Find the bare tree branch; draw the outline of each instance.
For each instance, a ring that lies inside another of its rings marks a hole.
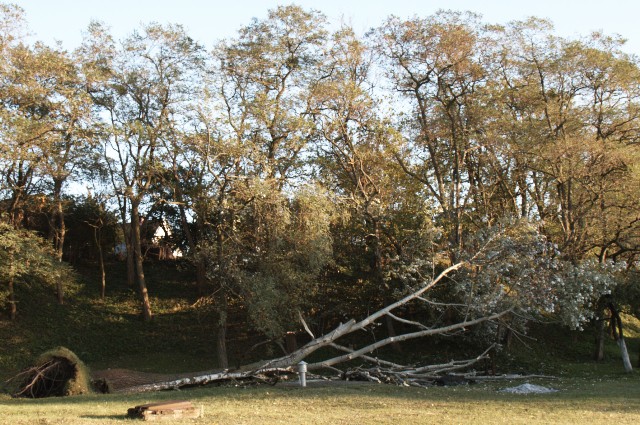
[[[331,359],[314,363],[308,365],[309,370],[317,369],[351,360],[364,354],[369,353],[377,349],[394,342],[399,342],[421,337],[445,333],[455,330],[462,329],[476,325],[480,323],[497,319],[510,312],[510,309],[504,311],[470,321],[466,321],[452,325],[438,328],[409,333],[387,338],[342,356],[335,357]]]

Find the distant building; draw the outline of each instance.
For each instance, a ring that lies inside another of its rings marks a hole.
[[[161,260],[181,258],[184,255],[180,248],[172,246],[170,239],[172,234],[171,229],[166,220],[159,221],[157,220],[146,220],[141,223],[141,245],[142,253],[144,258],[155,258]],[[127,250],[125,242],[117,244],[114,248],[114,254],[122,259],[126,258]],[[125,228],[128,237],[131,227],[128,223]]]

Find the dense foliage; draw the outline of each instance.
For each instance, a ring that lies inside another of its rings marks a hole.
[[[557,37],[550,22],[537,19],[492,26],[473,14],[447,11],[407,20],[391,17],[362,37],[345,25],[331,32],[323,14],[293,6],[280,7],[240,29],[236,38],[221,41],[209,52],[177,25],[146,24],[123,40],[114,40],[104,23],[90,22],[83,44],[73,52],[26,41],[21,9],[4,3],[0,7],[0,186],[2,215],[0,266],[12,280],[36,274],[46,282],[62,263],[46,260],[28,227],[47,237],[57,259],[78,259],[80,247],[94,249],[102,264],[103,247],[114,242],[118,220],[131,283],[137,282],[145,320],[154,317],[145,272],[145,221],[173,228],[164,242],[182,249],[203,297],[194,305],[215,311],[219,362],[226,367],[226,330],[231,307],[243,312],[253,328],[274,339],[299,328],[302,317],[321,331],[347,317],[377,310],[452,264],[465,260],[470,265],[432,293],[427,304],[403,311],[406,321],[418,316],[440,322],[509,310],[510,325],[536,318],[554,319],[577,329],[600,313],[599,298],[609,294],[637,313],[637,264],[640,247],[640,73],[638,57],[622,53],[623,39],[595,33],[577,40]],[[91,189],[86,199],[77,196],[79,184]]]

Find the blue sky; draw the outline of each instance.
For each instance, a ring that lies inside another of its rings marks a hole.
[[[209,47],[222,38],[233,37],[241,26],[248,24],[253,17],[262,18],[266,16],[267,10],[293,1],[257,0],[109,0],[17,0],[12,2],[25,9],[30,28],[37,38],[48,43],[59,39],[66,48],[72,49],[79,44],[82,32],[91,19],[98,19],[110,25],[114,34],[118,37],[124,36],[142,23],[153,22],[183,24],[193,38]],[[466,0],[299,0],[293,2],[304,7],[322,11],[331,22],[338,22],[343,18],[361,32],[379,24],[391,13],[402,17],[430,15],[439,9],[468,10],[482,14],[486,23],[503,23],[532,16],[548,18],[555,24],[557,34],[570,37],[585,35],[598,29],[607,34],[619,34],[628,40],[625,51],[640,55],[640,0],[540,0],[522,1],[484,0],[476,1]]]

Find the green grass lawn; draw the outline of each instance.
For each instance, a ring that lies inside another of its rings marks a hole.
[[[202,388],[179,391],[129,395],[96,395],[36,400],[14,399],[2,395],[0,399],[0,424],[102,424],[133,423],[124,417],[128,408],[140,404],[175,399],[187,399],[203,409],[203,418],[187,420],[172,420],[167,423],[228,424],[459,424],[505,424],[592,423],[636,424],[640,419],[640,375],[634,373],[603,378],[562,378],[554,380],[538,380],[529,382],[559,389],[555,394],[519,395],[500,392],[502,388],[520,385],[520,381],[485,383],[459,387],[407,388],[379,384],[343,385],[300,388],[292,386],[265,386],[246,388]]]

